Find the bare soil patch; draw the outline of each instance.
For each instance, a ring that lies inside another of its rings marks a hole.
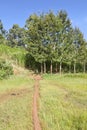
[[[12,98],[13,97],[18,98],[16,97],[21,97],[30,92],[30,90],[26,88],[21,88],[23,89],[13,90],[9,91],[11,92],[5,92],[7,93],[0,94],[0,103],[3,103],[3,101],[7,101],[7,100]]]
[[[33,120],[34,126],[34,130],[41,130],[40,121],[39,122],[38,111],[38,105],[39,91],[39,80],[41,80],[41,76],[39,75],[35,75],[37,76],[34,76],[35,83],[34,87],[34,91],[33,104]]]

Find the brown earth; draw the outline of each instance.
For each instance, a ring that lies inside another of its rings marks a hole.
[[[39,122],[38,111],[38,105],[39,91],[39,80],[41,80],[41,76],[39,75],[35,75],[37,76],[34,76],[35,83],[34,87],[34,91],[33,104],[33,120],[34,126],[34,130],[41,130],[40,121]]]
[[[23,89],[11,90],[8,92],[7,92],[0,94],[0,104],[4,102],[5,101],[10,100],[8,99],[12,99],[12,97],[16,97],[14,98],[24,96],[26,94],[30,92],[31,91],[27,88],[21,88]]]

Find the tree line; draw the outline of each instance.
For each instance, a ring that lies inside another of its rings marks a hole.
[[[71,21],[68,16],[66,11],[61,10],[56,14],[55,14],[51,11],[45,14],[43,13],[39,15],[35,14],[30,15],[28,19],[27,19],[23,28],[21,28],[18,24],[14,24],[11,29],[9,29],[8,33],[3,27],[3,25],[1,21],[0,22],[0,44],[4,44],[11,47],[12,48],[16,47],[17,48],[24,48],[26,52],[25,59],[24,58],[25,66],[26,67],[35,71],[35,72],[48,73],[55,73],[70,72],[74,73],[79,72],[86,72],[87,70],[87,42],[85,39],[83,34],[78,27],[73,27]]]

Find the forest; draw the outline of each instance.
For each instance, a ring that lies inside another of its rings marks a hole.
[[[47,13],[35,14],[35,13],[30,15],[25,22],[24,28],[19,26],[21,25],[15,24],[7,31],[4,27],[2,20],[0,20],[0,66],[3,60],[7,61],[11,61],[11,63],[20,65],[25,67],[36,72],[37,73],[61,73],[74,73],[83,72],[83,73],[87,72],[87,42],[83,34],[79,28],[80,27],[73,27],[72,23],[66,11],[62,10],[60,10],[55,14],[54,12],[50,11]],[[1,68],[3,68],[4,67],[0,67]]]

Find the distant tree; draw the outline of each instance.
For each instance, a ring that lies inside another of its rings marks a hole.
[[[81,45],[80,45],[78,53],[79,55],[78,59],[80,63],[81,63],[83,67],[82,66],[84,74],[86,71],[87,57],[87,42],[84,40],[82,40]]]
[[[18,24],[14,24],[12,28],[9,30],[8,36],[7,40],[8,38],[8,45],[13,46],[13,47],[16,46],[25,46],[26,42],[25,41],[25,37],[26,33],[24,28],[20,28]]]
[[[43,62],[45,62],[45,52],[44,54],[45,49],[43,45],[43,37],[44,27],[43,20],[40,18],[43,16],[40,16],[40,17],[35,14],[33,15],[32,15],[27,19],[26,24],[27,32],[28,36],[28,40],[27,40],[29,44],[28,45],[28,49],[30,54],[35,60],[37,62],[41,64],[41,73],[43,73]]]
[[[5,44],[6,42],[6,41],[5,38],[6,40],[6,35],[7,33],[3,26],[3,24],[1,20],[0,21],[0,44]]]
[[[57,22],[58,29],[57,34],[57,41],[58,55],[58,60],[60,64],[60,69],[59,67],[60,73],[61,75],[62,69],[62,63],[65,62],[66,62],[67,56],[68,58],[67,51],[69,44],[70,39],[69,34],[71,27],[71,23],[68,17],[66,12],[61,10],[61,12],[60,10],[57,16],[57,20],[58,24]]]
[[[74,67],[74,73],[76,73],[76,65],[81,59],[81,54],[79,53],[82,45],[84,44],[83,34],[81,32],[79,28],[75,27],[75,29],[73,29],[72,37],[73,39],[72,46],[72,50],[73,54],[72,57],[73,59],[72,60]]]

